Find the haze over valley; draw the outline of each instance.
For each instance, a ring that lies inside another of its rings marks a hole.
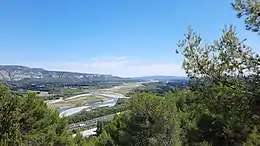
[[[69,82],[84,81],[89,81],[102,80],[107,81],[128,80],[135,80],[133,79],[140,80],[146,80],[165,79],[167,80],[180,78],[184,78],[186,77],[168,76],[160,76],[134,77],[128,78],[124,77],[120,77],[106,74],[102,74],[82,73],[74,72],[54,71],[50,71],[40,68],[30,68],[25,66],[9,65],[0,65],[0,80],[5,81],[14,81],[29,80],[42,81],[47,80],[51,81],[60,80],[60,82],[65,81]]]

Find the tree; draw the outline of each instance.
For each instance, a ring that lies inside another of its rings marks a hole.
[[[22,113],[21,114],[21,118],[20,123],[22,123],[21,126],[21,131],[23,134],[23,142],[28,143],[35,143],[45,145],[57,145],[72,144],[72,133],[67,130],[67,125],[68,127],[67,121],[65,118],[61,118],[59,117],[59,113],[55,110],[49,109],[42,99],[39,98],[34,95],[36,94],[29,94],[28,96],[24,97],[20,108],[21,108]]]
[[[235,0],[234,4],[233,2],[232,4],[233,8],[237,11],[237,15],[239,18],[244,17],[245,17],[245,21],[246,29],[248,30],[252,30],[254,32],[260,33],[260,1],[258,0]]]
[[[123,113],[125,114],[116,115],[113,120],[110,121],[105,124],[107,125],[104,125],[104,131],[106,131],[110,136],[113,141],[114,144],[121,145],[132,145],[131,139],[129,134],[126,131],[126,126],[127,122],[129,119],[129,115],[127,113]]]
[[[139,146],[149,145],[164,144],[166,140],[167,124],[167,114],[164,110],[164,102],[163,98],[158,97],[151,94],[147,94],[143,93],[145,94],[138,94],[131,99],[130,104],[130,117],[126,124],[127,125],[126,130],[127,133],[131,136],[131,140],[133,145],[141,145]]]
[[[0,141],[2,145],[8,145],[12,146],[19,145],[21,142],[21,137],[22,137],[20,129],[20,114],[21,110],[19,108],[20,104],[20,98],[16,97],[12,95],[11,94],[8,88],[3,86],[0,83]]]
[[[42,99],[35,96],[35,94],[29,94],[28,96],[24,97],[15,96],[11,94],[7,87],[0,85],[0,144],[3,145],[47,145],[54,146],[73,145],[75,144],[72,137],[72,133],[67,129],[68,125],[67,120],[68,119],[59,117],[58,111],[51,109],[49,109]]]
[[[73,140],[77,146],[89,146],[86,144],[88,144],[86,140],[83,136],[78,130],[76,134],[76,135],[73,139]]]
[[[105,124],[101,134],[98,138],[100,140],[101,135],[106,136],[108,133],[114,144],[119,145],[127,145],[131,146],[136,145],[136,146],[155,145],[181,145],[181,140],[180,119],[179,121],[180,116],[175,105],[175,101],[170,94],[165,97],[159,97],[155,95],[148,93],[138,93],[133,95],[129,102],[129,112],[118,115],[111,121],[110,121]]]
[[[197,107],[196,111],[200,112],[197,123],[198,130],[195,135],[200,136],[195,141],[201,142],[205,141],[211,143],[214,145],[240,145],[246,141],[254,125],[258,126],[259,120],[256,116],[256,108],[251,108],[258,105],[254,104],[259,95],[259,90],[255,90],[259,88],[259,82],[254,82],[259,79],[259,56],[252,52],[250,47],[245,46],[244,40],[241,41],[237,36],[234,25],[228,28],[226,27],[223,31],[223,35],[211,45],[206,44],[204,45],[201,44],[202,40],[200,36],[193,32],[193,30],[189,27],[189,32],[185,35],[185,39],[178,45],[179,49],[176,51],[184,56],[184,59],[183,67],[190,78],[192,78],[193,83],[191,89],[197,99],[196,103]]]
[[[104,128],[104,122],[102,121],[98,121],[97,124],[97,128],[96,132],[97,134],[95,135],[99,136],[102,132]]]
[[[103,131],[98,138],[96,144],[94,145],[99,146],[113,146],[113,144],[114,146],[113,141],[109,134],[105,131]]]
[[[244,146],[259,145],[260,143],[260,132],[258,127],[254,127],[252,132],[247,140],[243,145]]]

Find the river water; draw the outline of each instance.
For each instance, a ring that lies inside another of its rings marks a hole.
[[[60,116],[66,116],[64,117],[68,116],[78,113],[82,111],[87,111],[100,107],[110,106],[114,106],[117,102],[118,99],[121,98],[125,98],[125,96],[120,94],[108,93],[110,94],[103,93],[105,94],[98,94],[100,95],[108,98],[109,99],[108,101],[92,103],[93,104],[88,104],[84,106],[78,107],[65,107],[60,109]]]

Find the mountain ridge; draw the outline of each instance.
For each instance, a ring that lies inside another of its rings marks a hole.
[[[18,81],[26,79],[42,79],[46,78],[51,79],[51,78],[56,79],[60,79],[79,80],[92,80],[96,79],[105,80],[114,80],[123,79],[123,78],[116,76],[105,74],[84,73],[75,72],[61,71],[52,71],[46,70],[42,68],[31,68],[26,66],[16,65],[0,65],[0,80],[5,81]]]

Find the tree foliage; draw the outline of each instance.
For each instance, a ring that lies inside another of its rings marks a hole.
[[[175,105],[175,98],[171,98],[170,96],[164,98],[148,93],[140,93],[133,95],[129,102],[129,112],[116,116],[113,120],[108,122],[103,126],[101,134],[98,137],[98,142],[102,134],[106,136],[108,134],[109,139],[105,145],[109,145],[114,144],[114,145],[135,146],[158,145],[166,145],[179,144],[181,143],[180,139],[181,135],[180,126],[180,116]]]
[[[257,111],[258,107],[255,103],[259,97],[259,93],[255,89],[259,88],[259,83],[254,81],[259,80],[259,56],[255,53],[251,51],[251,48],[246,46],[244,40],[240,40],[235,31],[235,26],[231,26],[223,30],[223,35],[211,45],[205,44],[206,45],[201,44],[202,40],[200,36],[194,33],[192,29],[185,35],[185,39],[180,42],[178,52],[184,56],[184,60],[183,67],[189,77],[191,77],[193,82],[191,90],[198,97],[196,102],[198,105],[197,111],[201,111],[200,116],[197,122],[198,130],[197,136],[200,135],[204,138],[197,138],[196,140],[201,142],[205,141],[210,143],[213,145],[240,145],[247,140],[254,126],[258,126],[258,116]]]
[[[59,117],[59,113],[55,110],[49,109],[42,99],[35,96],[35,94],[29,94],[28,96],[24,97],[15,96],[11,94],[7,87],[0,85],[0,139],[1,145],[7,145],[13,146],[22,145],[57,146],[73,145],[78,144],[73,141],[72,133],[68,129],[67,119]]]
[[[231,25],[224,28],[219,39],[210,44],[203,44],[201,35],[196,34],[190,27],[184,39],[178,45],[177,53],[181,54],[184,58],[183,67],[187,74],[191,79],[190,88],[172,93],[157,96],[152,92],[138,92],[137,95],[131,94],[131,98],[129,106],[130,112],[115,119],[106,124],[104,129],[110,136],[116,145],[199,145],[211,145],[215,146],[224,145],[236,146],[243,145],[260,145],[259,139],[260,135],[259,132],[260,98],[259,94],[260,66],[260,60],[259,55],[253,52],[251,48],[246,45],[245,39],[241,40],[236,32],[235,26]],[[245,15],[247,28],[259,32],[258,23],[259,16],[258,12],[259,2],[255,0],[249,0],[241,1],[237,0],[233,6],[238,12],[240,17]]]
[[[73,139],[73,140],[77,146],[87,146],[88,145],[87,141],[79,131],[78,130],[74,138]]]
[[[238,18],[244,17],[245,19],[245,23],[247,31],[248,30],[252,30],[253,32],[257,32],[259,35],[260,29],[260,1],[258,0],[235,0],[234,4],[233,2],[232,4],[233,8],[237,11],[237,14]]]
[[[21,143],[22,135],[20,129],[20,118],[21,110],[19,109],[20,105],[20,99],[11,95],[11,94],[8,88],[0,85],[0,138],[1,144],[10,145],[18,145]]]

